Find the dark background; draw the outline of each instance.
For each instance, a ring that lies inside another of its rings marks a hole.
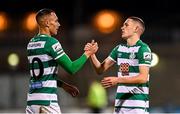
[[[169,0],[143,0],[145,1],[137,0],[28,0],[7,0],[5,1],[0,1],[0,12],[5,12],[9,20],[10,25],[6,31],[0,31],[0,77],[2,77],[0,87],[5,93],[0,98],[0,109],[24,109],[25,106],[26,94],[23,90],[27,91],[29,74],[26,55],[26,46],[31,37],[37,34],[37,30],[29,32],[21,28],[22,21],[29,12],[36,12],[43,8],[49,8],[54,10],[58,15],[61,26],[57,38],[61,43],[66,53],[74,60],[78,58],[83,52],[84,45],[94,39],[99,43],[99,50],[97,53],[98,58],[102,61],[106,58],[112,49],[118,44],[122,42],[120,35],[120,27],[113,32],[108,34],[103,34],[96,31],[91,22],[94,15],[100,11],[105,9],[108,10],[112,10],[118,12],[124,20],[129,16],[137,16],[143,19],[147,28],[141,39],[151,46],[152,51],[159,55],[160,60],[159,64],[151,69],[150,86],[150,108],[156,112],[178,112],[180,104],[180,78],[179,74],[180,64],[179,60],[180,56],[179,48],[180,50],[180,16],[179,5],[177,1]],[[116,75],[116,70],[112,68],[110,71],[100,76],[96,75],[89,62],[88,62],[80,72],[73,76],[71,76],[65,72],[60,67],[60,72],[59,74],[63,80],[76,85],[80,89],[81,93],[76,100],[75,103],[68,104],[67,102],[61,102],[62,107],[66,107],[68,105],[86,107],[85,100],[90,82],[90,80],[95,79],[100,81],[105,76],[112,75]],[[20,62],[18,66],[13,70],[7,63],[7,55],[13,52],[19,54]],[[107,90],[109,97],[109,107],[113,106],[113,102],[111,97],[115,94],[116,88]],[[4,86],[3,80],[6,80],[8,83],[15,82],[15,85],[9,85],[4,91],[4,88],[7,83]],[[13,95],[15,95],[15,100],[8,104],[3,99],[11,101]],[[26,88],[24,89],[16,83],[23,83]],[[9,86],[12,90],[7,91]],[[11,86],[16,86],[13,90]],[[67,97],[59,95],[69,99],[70,96]],[[8,76],[8,80],[4,78]],[[18,97],[24,98],[23,100]],[[17,89],[21,88],[21,90]]]

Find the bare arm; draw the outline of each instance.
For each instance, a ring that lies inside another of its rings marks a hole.
[[[57,86],[62,88],[73,97],[76,97],[79,93],[79,91],[77,87],[73,85],[67,83],[61,80],[57,80]]]
[[[100,63],[95,54],[95,53],[93,54],[90,56],[91,62],[94,68],[97,73],[97,74],[101,74],[107,70],[109,68],[115,63],[112,59],[108,58],[107,58],[101,63]],[[87,43],[84,49],[86,51],[87,51],[92,48],[89,47],[97,47],[97,48],[94,48],[96,53],[97,50],[98,50],[98,45],[96,41],[95,43],[93,39],[91,42],[92,43]]]
[[[138,83],[136,84],[146,83],[148,81],[149,67],[145,66],[139,66],[140,73],[139,74],[139,75],[131,77],[127,76],[119,77],[108,77],[104,78],[101,82],[105,88],[107,88],[115,85],[119,83],[131,84],[135,84]]]
[[[149,67],[145,66],[139,66],[139,71],[140,71],[139,75],[131,77],[125,77],[127,76],[121,77],[120,77],[118,82],[121,83],[146,83],[148,81]]]
[[[101,64],[94,53],[93,55],[90,56],[91,62],[94,68],[97,73],[97,74],[101,74],[110,68],[115,62],[109,58],[106,58]]]

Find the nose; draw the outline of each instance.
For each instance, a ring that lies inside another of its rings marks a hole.
[[[58,27],[60,27],[61,26],[59,22],[58,23]]]
[[[122,31],[124,27],[122,25],[121,29]]]
[[[121,28],[122,31],[125,27],[124,24]]]

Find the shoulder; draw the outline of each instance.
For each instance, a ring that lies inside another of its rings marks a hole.
[[[125,46],[124,44],[120,44],[116,46],[115,45],[114,50],[117,50],[122,47],[126,47]]]
[[[47,37],[47,41],[49,42],[46,43],[56,44],[54,43],[59,43],[59,41],[54,37]]]
[[[59,45],[61,46],[60,42],[55,38],[53,37],[47,37],[46,40],[46,46],[49,47],[53,47]]]
[[[46,45],[48,47],[51,49],[53,49],[53,51],[57,51],[62,50],[62,47],[60,43],[57,39],[53,37],[49,37],[47,42]]]
[[[30,39],[28,43],[35,41],[35,37],[34,37]]]
[[[111,53],[113,53],[117,52],[117,51],[119,47],[119,45],[115,46],[111,51]]]
[[[118,49],[119,48],[121,44],[117,45],[113,48],[115,49]]]
[[[140,49],[138,50],[143,51],[147,51],[151,52],[151,50],[148,44],[145,43],[141,41],[138,45],[140,46]]]
[[[113,50],[119,52],[127,52],[128,50],[128,48],[126,44],[120,44],[116,46]]]

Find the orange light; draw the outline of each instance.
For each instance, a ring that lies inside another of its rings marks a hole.
[[[97,22],[99,25],[100,26],[104,28],[110,28],[114,25],[115,21],[115,19],[112,14],[108,13],[104,13],[100,15],[99,14],[99,18],[98,16]]]
[[[101,32],[106,33],[110,33],[114,31],[120,23],[118,23],[122,20],[118,13],[114,12],[116,11],[106,10],[102,10],[104,11],[100,11],[99,14],[98,12],[94,19],[94,24],[97,29]]]
[[[8,21],[7,23],[7,18],[5,14],[6,13],[0,13],[0,31],[5,30],[7,27]]]
[[[37,23],[35,18],[36,14],[34,13],[29,14],[26,18],[25,22],[26,28],[30,31],[32,31],[36,29],[37,27]]]

